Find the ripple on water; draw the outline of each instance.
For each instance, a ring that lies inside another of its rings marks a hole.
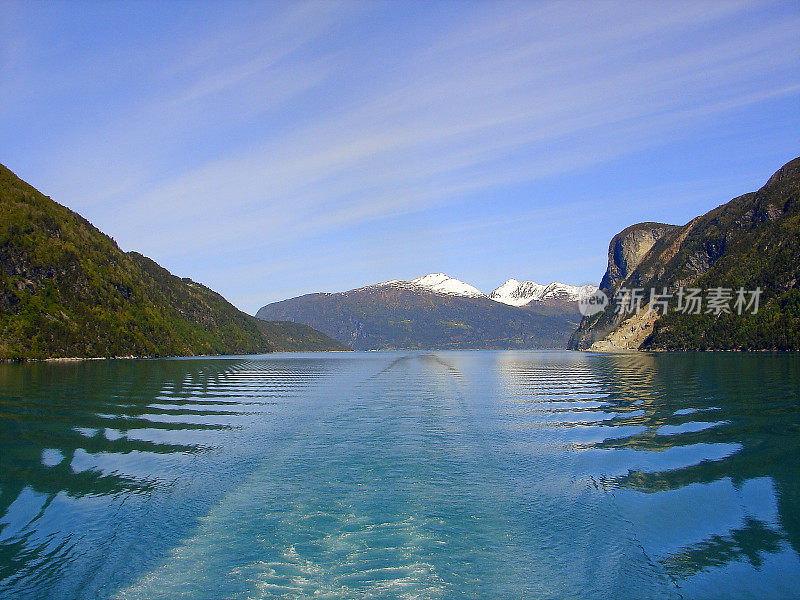
[[[557,598],[791,597],[800,595],[798,470],[800,371],[796,359],[764,356],[598,355],[550,352],[425,352],[122,362],[59,366],[0,366],[0,597],[29,598],[340,598],[490,598],[494,600]]]

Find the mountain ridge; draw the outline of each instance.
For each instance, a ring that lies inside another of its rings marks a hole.
[[[614,250],[615,241],[624,240],[628,228],[613,238],[609,250],[609,264],[600,286],[611,299],[620,288],[683,287],[762,290],[758,314],[714,313],[688,314],[677,312],[677,300],[673,298],[666,313],[660,316],[644,312],[630,316],[615,314],[611,303],[600,313],[584,318],[568,344],[571,349],[716,350],[800,350],[800,193],[800,158],[795,158],[776,171],[758,191],[741,195],[693,219],[683,226],[660,225],[645,252],[629,252],[635,259],[621,271]],[[631,226],[638,231],[650,228],[654,223]]]
[[[579,320],[580,315],[575,304],[556,306],[513,307],[493,300],[484,294],[468,296],[429,288],[412,281],[391,280],[338,293],[312,293],[265,305],[255,314],[258,318],[283,320],[304,323],[357,350],[389,349],[464,349],[563,348]]]
[[[597,286],[590,284],[575,286],[555,281],[548,284],[541,284],[528,280],[521,282],[513,278],[508,280],[489,294],[488,298],[513,306],[524,306],[534,303],[553,303],[576,302],[582,295],[590,294],[596,290]]]
[[[363,286],[342,292],[311,292],[321,294],[336,294],[387,286],[404,287],[414,289],[419,288],[441,294],[478,298],[486,298],[512,306],[523,306],[532,302],[561,301],[566,303],[577,301],[582,294],[596,290],[597,286],[590,284],[576,286],[555,281],[547,284],[541,284],[528,280],[520,282],[512,277],[488,294],[461,280],[439,272],[432,273],[409,280],[394,279]],[[308,295],[304,294],[287,300]]]
[[[339,350],[342,346],[318,332],[294,327],[290,331],[277,324],[271,327],[270,336],[262,332],[263,326],[255,318],[240,311],[216,292],[190,279],[177,277],[150,259],[136,252],[123,252],[113,240],[77,213],[52,200],[18,177],[4,165],[0,165],[0,330],[0,360],[134,356],[165,356],[215,354],[247,354],[281,350],[280,344],[304,338]]]

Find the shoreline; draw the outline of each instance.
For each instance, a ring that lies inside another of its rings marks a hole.
[[[235,354],[179,355],[160,356],[138,355],[134,355],[90,357],[58,357],[36,358],[6,358],[0,359],[0,364],[17,363],[48,363],[92,361],[117,360],[187,359],[188,358],[213,358],[229,356],[233,357],[244,356],[266,355],[296,353],[342,353],[355,352],[352,350],[288,350],[286,351],[279,351],[259,353]]]
[[[141,356],[129,355],[127,356],[97,357],[59,357],[37,358],[11,358],[0,359],[0,363],[22,363],[45,362],[71,362],[90,361],[113,360],[119,360],[142,359],[155,358],[150,356]]]
[[[762,349],[693,349],[687,350],[618,348],[577,350],[565,348],[515,348],[501,349],[493,348],[489,349],[481,348],[474,349],[464,348],[421,349],[417,348],[407,349],[398,348],[396,349],[364,350],[295,350],[260,353],[256,355],[275,355],[299,353],[330,353],[387,352],[419,351],[424,352],[451,351],[484,351],[535,352],[548,351],[579,352],[595,354],[662,354],[671,353],[678,354],[701,353],[778,353],[785,354],[800,353],[800,350]],[[64,357],[0,359],[0,364],[49,363],[69,363],[87,361],[122,360],[183,359],[200,358],[239,357],[255,355],[247,354],[180,355],[168,356],[141,356],[133,355],[102,357]]]

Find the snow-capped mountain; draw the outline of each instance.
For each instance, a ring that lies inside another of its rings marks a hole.
[[[488,296],[472,285],[440,273],[433,273],[409,281],[397,279],[337,293],[314,293],[266,305],[259,310],[256,316],[263,320],[286,321],[307,324],[357,350],[380,349],[478,348],[563,348],[581,315],[574,302],[580,288],[555,282],[547,285],[509,280]]]
[[[473,286],[455,278],[450,277],[443,273],[432,273],[409,281],[399,280],[391,280],[363,288],[392,286],[393,287],[403,287],[413,289],[422,289],[442,294],[474,298],[484,298],[488,296]]]
[[[594,285],[575,286],[558,282],[553,282],[545,285],[530,281],[519,282],[515,279],[510,279],[489,294],[489,298],[498,302],[514,306],[524,306],[534,302],[560,301],[565,302],[577,301],[582,294],[590,293],[597,289]]]
[[[436,272],[410,281],[394,280],[337,293],[314,293],[266,305],[255,315],[262,320],[285,321],[307,324],[356,350],[387,349],[422,349],[491,348],[495,349],[562,348],[573,331],[580,314],[575,306],[557,303],[517,307],[494,301],[473,286]]]
[[[490,298],[496,301],[513,306],[523,306],[534,300],[538,300],[541,296],[547,286],[530,281],[520,282],[513,278],[508,280],[489,294]]]
[[[566,303],[576,301],[582,293],[592,292],[597,288],[593,285],[577,286],[570,285],[559,282],[552,282],[548,284],[541,284],[531,281],[519,281],[515,279],[509,279],[489,294],[485,294],[475,287],[458,279],[449,276],[443,273],[432,273],[409,281],[401,280],[391,280],[361,289],[390,286],[424,290],[442,294],[474,298],[488,298],[497,302],[517,307],[527,306],[533,303]]]
[[[455,278],[452,278],[443,273],[430,274],[411,280],[411,283],[438,293],[470,297],[485,297],[486,295],[475,287]]]

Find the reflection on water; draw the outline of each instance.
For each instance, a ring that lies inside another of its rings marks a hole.
[[[764,356],[703,354],[575,356],[570,385],[554,383],[563,373],[564,361],[554,365],[515,357],[502,361],[517,398],[532,401],[547,423],[563,429],[583,458],[591,479],[602,490],[628,489],[647,494],[671,494],[670,515],[659,512],[645,515],[645,519],[664,518],[664,527],[642,522],[642,529],[680,529],[698,516],[713,523],[718,495],[711,491],[720,481],[729,485],[744,510],[720,529],[708,528],[701,538],[665,552],[664,543],[655,557],[672,578],[683,579],[746,560],[755,570],[761,570],[766,556],[783,552],[787,541],[797,555],[800,549],[800,357],[791,354]],[[750,515],[760,511],[767,515],[764,519]],[[680,503],[680,489],[689,490]],[[797,581],[797,572],[785,579]],[[699,503],[690,496],[701,496]]]
[[[123,518],[143,518],[154,508],[154,492],[172,493],[182,477],[193,477],[198,460],[214,463],[213,450],[225,445],[225,439],[254,419],[263,418],[278,400],[286,401],[306,389],[310,383],[324,375],[324,369],[307,361],[296,361],[287,372],[284,366],[237,360],[164,360],[156,361],[110,361],[22,365],[0,364],[0,591],[8,589],[39,598],[48,590],[57,598],[80,593],[85,578],[97,565],[114,540],[128,536],[132,545],[145,546],[154,539]]]
[[[800,359],[797,355],[673,354],[598,355],[551,352],[439,352],[293,355],[244,358],[0,365],[0,597],[39,598],[635,598],[798,597],[800,590]]]
[[[620,418],[616,424],[641,426],[642,432],[618,438],[611,437],[590,446],[601,449],[633,449],[639,451],[669,452],[681,448],[701,448],[708,444],[732,450],[723,456],[707,455],[694,462],[663,469],[632,469],[627,474],[604,478],[605,485],[622,486],[649,493],[673,490],[696,484],[706,484],[725,478],[738,490],[749,480],[769,477],[777,502],[780,528],[750,517],[739,527],[716,534],[663,559],[674,574],[691,574],[708,566],[718,566],[723,562],[746,557],[755,568],[761,565],[760,553],[774,553],[780,540],[785,539],[800,553],[800,432],[800,373],[796,355],[779,356],[764,360],[754,360],[748,356],[693,356],[685,357],[630,357],[627,363],[619,356],[607,384],[609,390],[615,381],[617,389],[607,407],[625,414],[626,399],[638,394],[640,415]],[[653,373],[646,390],[630,382],[631,368],[639,372]]]

